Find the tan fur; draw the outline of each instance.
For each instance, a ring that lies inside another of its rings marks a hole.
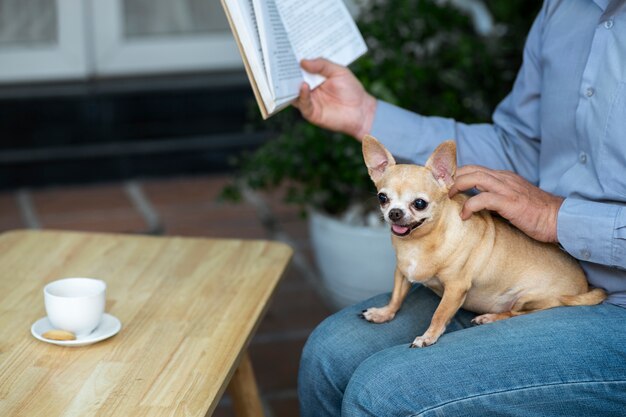
[[[473,322],[481,324],[535,311],[565,305],[591,305],[600,303],[607,295],[600,289],[589,290],[585,275],[577,262],[555,245],[538,242],[486,211],[475,214],[466,221],[461,220],[460,213],[467,196],[457,195],[451,200],[448,195],[456,168],[456,147],[453,141],[445,142],[437,148],[424,167],[415,165],[398,165],[384,147],[372,137],[366,137],[363,142],[364,159],[377,189],[388,196],[389,202],[381,208],[388,222],[388,212],[394,207],[404,211],[403,225],[425,219],[423,223],[408,235],[402,237],[392,234],[392,241],[397,257],[394,287],[389,305],[379,308],[370,308],[362,315],[369,321],[380,323],[393,319],[409,290],[411,281],[421,283],[443,297],[426,332],[414,340],[412,347],[423,347],[435,343],[460,307],[481,314]],[[426,210],[418,211],[410,205],[418,197],[429,202]]]

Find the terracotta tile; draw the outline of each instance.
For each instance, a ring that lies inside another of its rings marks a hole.
[[[156,207],[163,223],[166,234],[171,235],[234,238],[257,239],[267,239],[267,233],[257,218],[255,212],[249,208],[237,207],[230,207],[219,205],[194,203],[176,207]]]
[[[232,408],[230,404],[222,404],[220,403],[211,416],[212,417],[235,417],[234,411]]]
[[[274,190],[266,191],[259,191],[265,200],[271,207],[271,208],[277,212],[284,213],[290,213],[294,215],[300,216],[301,208],[298,206],[290,203],[286,203],[285,200],[286,190],[287,190],[286,186],[282,186]]]
[[[8,193],[0,193],[0,232],[15,229],[24,228],[25,226],[17,202],[15,194],[6,192]]]
[[[45,216],[40,219],[42,227],[48,229],[86,231],[114,233],[142,233],[147,232],[147,226],[143,219],[136,213],[128,212],[106,213],[96,213],[80,214],[72,217],[64,216]]]
[[[190,177],[160,180],[148,180],[141,183],[143,189],[152,204],[158,207],[187,205],[200,202],[215,203],[222,189],[226,184],[230,177],[219,175],[217,176],[210,176]]]
[[[298,340],[277,341],[272,343],[251,344],[249,349],[257,380],[262,393],[269,392],[275,390],[294,389],[297,385],[297,374],[301,352],[305,342],[305,338]]]
[[[317,268],[316,263],[314,251],[310,246],[305,248],[301,248],[301,252],[305,258],[312,267],[313,268]]]
[[[304,278],[300,276],[295,268],[291,267],[278,288],[257,333],[258,334],[300,331],[299,335],[304,331],[311,331],[323,320],[332,313],[326,306],[318,294]]]
[[[195,210],[205,210],[211,226],[208,231],[226,237],[239,237],[242,228],[235,223],[229,223],[228,228],[232,227],[233,231],[226,230],[224,226],[225,222],[241,220],[245,224],[242,237],[249,238],[267,238],[266,234],[260,232],[262,228],[255,208],[245,201],[239,203],[225,202],[219,199],[222,189],[232,180],[232,176],[223,175],[190,178],[182,178],[154,181],[142,181],[142,187],[148,198],[165,221],[167,233],[172,233],[197,236],[205,233],[206,227],[200,226],[200,230],[196,230],[195,226],[189,227],[189,220],[171,217],[174,210],[180,215],[182,210],[196,220],[203,220],[202,216],[191,214]],[[261,197],[269,204],[281,227],[295,239],[304,240],[308,239],[308,232],[305,220],[301,217],[299,209],[294,206],[282,203],[281,191],[269,192],[260,192]],[[259,228],[250,229],[250,221],[255,221],[259,223]]]
[[[220,202],[217,197],[228,180],[227,176],[182,178],[158,181],[149,181],[142,183],[142,187],[147,197],[161,218],[166,234],[170,235],[257,239],[267,239],[267,233],[257,217],[256,209],[246,204],[236,204]]]
[[[189,224],[191,223],[182,224],[178,223],[173,225],[166,225],[165,228],[167,235],[177,236],[196,237],[225,238],[223,239],[266,239],[267,237],[263,229],[256,229],[252,227],[243,227],[239,228],[210,226],[200,226],[197,224]]]
[[[135,208],[123,189],[123,184],[115,184],[113,185],[99,185],[43,189],[32,192],[32,199],[35,210],[42,227],[47,228],[107,232],[126,232],[139,233],[147,231],[147,226],[141,215]]]
[[[40,217],[55,216],[69,216],[79,213],[108,213],[112,211],[123,210],[134,210],[132,203],[124,191],[123,184],[108,184],[104,185],[97,185],[74,187],[64,187],[36,190],[32,192],[32,200]]]
[[[279,225],[282,231],[283,231],[300,244],[303,245],[308,245],[310,237],[308,224],[306,220],[299,217],[286,221],[279,220]]]
[[[269,404],[272,410],[274,417],[299,417],[299,404],[297,398],[286,398],[284,399],[280,399],[270,400]]]
[[[288,265],[285,271],[281,281],[278,288],[278,291],[287,292],[295,292],[301,290],[310,290],[312,287],[298,267],[296,267],[293,261]]]
[[[19,208],[16,197],[15,193],[11,192],[0,193],[0,218],[16,216],[19,216]]]

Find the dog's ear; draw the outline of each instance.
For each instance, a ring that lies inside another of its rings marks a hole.
[[[370,135],[366,135],[363,139],[362,144],[362,150],[365,163],[368,169],[368,172],[373,182],[376,183],[381,179],[386,169],[396,164],[395,160],[391,154],[380,142]]]
[[[435,150],[426,162],[426,168],[430,169],[434,178],[439,184],[448,189],[450,189],[453,185],[457,167],[456,154],[456,145],[453,140],[449,140],[440,144]]]

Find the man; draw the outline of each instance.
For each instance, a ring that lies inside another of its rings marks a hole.
[[[394,321],[378,326],[357,318],[363,308],[387,303],[387,294],[332,315],[315,330],[304,349],[299,376],[299,393],[302,416],[455,416],[460,415],[565,416],[626,415],[626,9],[624,0],[546,0],[532,27],[525,46],[523,63],[512,90],[493,113],[493,124],[467,125],[448,119],[421,116],[379,101],[368,94],[349,70],[324,60],[302,61],[303,69],[326,76],[326,82],[312,92],[304,84],[296,105],[308,121],[329,129],[347,133],[359,140],[368,132],[380,140],[395,156],[422,164],[440,141],[453,138],[457,141],[459,168],[454,189],[461,192],[475,187],[482,192],[468,200],[461,215],[464,219],[483,208],[496,211],[532,238],[558,244],[581,263],[591,285],[605,289],[610,297],[599,306],[555,308],[474,328],[470,323],[475,314],[461,310],[449,325],[447,332],[435,345],[420,349],[408,349],[408,338],[425,330],[440,299],[424,287],[414,287]]]

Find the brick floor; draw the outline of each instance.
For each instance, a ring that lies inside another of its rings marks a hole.
[[[0,194],[0,230],[6,230],[16,228],[23,228],[25,225],[18,203],[17,196],[13,193]]]
[[[71,230],[110,232],[126,232],[139,233],[145,231],[147,226],[140,213],[139,214],[120,185],[99,185],[90,187],[74,187],[54,188],[32,191],[30,194],[34,212],[37,217],[42,228]]]
[[[298,364],[302,347],[313,328],[330,313],[313,287],[294,267],[290,266],[278,288],[266,315],[251,343],[250,352],[268,417],[298,417],[298,410],[296,384]],[[34,190],[9,191],[0,193],[0,231],[28,227],[115,232],[144,233],[150,230],[145,214],[129,194],[125,183],[84,186],[60,187]],[[230,180],[226,175],[139,181],[143,196],[161,220],[162,234],[166,235],[238,238],[271,238],[259,219],[252,205],[226,203],[218,200],[221,189]],[[298,210],[282,204],[276,195],[266,196],[282,228],[299,246],[310,260],[306,222],[302,219]],[[217,417],[230,417],[234,415],[227,394],[213,414]]]

